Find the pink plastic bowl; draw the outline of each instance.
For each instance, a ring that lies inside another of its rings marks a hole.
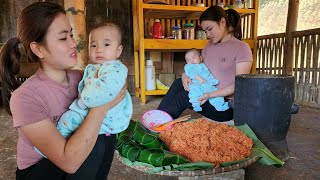
[[[153,130],[150,128],[156,125],[165,123],[173,120],[173,119],[167,112],[160,110],[150,110],[146,112],[142,115],[142,123],[145,127],[154,132],[158,132]],[[171,128],[173,125],[169,127]]]

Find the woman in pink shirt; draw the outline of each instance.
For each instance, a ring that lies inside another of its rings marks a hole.
[[[250,48],[247,43],[241,41],[242,36],[241,29],[240,15],[235,10],[231,9],[225,10],[218,6],[212,6],[205,10],[200,17],[201,26],[205,31],[209,40],[206,46],[202,51],[204,62],[212,74],[220,83],[216,86],[218,90],[205,94],[201,97],[199,99],[202,109],[199,113],[211,119],[218,121],[227,121],[233,119],[233,110],[229,109],[225,111],[217,111],[207,100],[213,97],[225,97],[226,102],[227,100],[233,97],[234,92],[235,76],[239,74],[246,74],[250,73],[252,62],[252,53]],[[178,118],[185,109],[188,108],[192,109],[192,105],[189,101],[188,94],[189,88],[188,83],[192,83],[191,79],[183,73],[181,78],[177,79],[171,86],[169,90],[162,100],[158,108],[159,109],[167,112],[174,118]]]
[[[21,13],[18,20],[18,36],[7,41],[1,52],[0,65],[0,74],[2,82],[2,92],[5,107],[12,113],[13,123],[19,134],[17,146],[17,164],[16,179],[106,179],[112,162],[116,139],[114,135],[110,136],[98,135],[103,120],[108,110],[120,102],[125,97],[126,87],[122,89],[117,98],[111,102],[96,108],[92,108],[79,128],[69,139],[65,139],[57,130],[56,125],[62,115],[77,96],[77,90],[78,84],[82,77],[82,72],[70,69],[77,65],[76,43],[73,38],[72,29],[63,8],[59,5],[45,2],[40,2],[29,5]],[[20,67],[20,59],[24,54],[30,62],[40,62],[40,68],[36,73],[20,86],[14,75],[18,74]],[[44,158],[33,149],[35,145],[48,159]]]

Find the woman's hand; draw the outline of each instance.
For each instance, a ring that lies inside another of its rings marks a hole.
[[[189,91],[190,90],[188,84],[188,83],[192,83],[191,79],[184,73],[183,73],[181,77],[183,86],[186,91]]]
[[[202,105],[211,98],[210,95],[210,93],[206,93],[198,99],[200,101],[200,105]]]

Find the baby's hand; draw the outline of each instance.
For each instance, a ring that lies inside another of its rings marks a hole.
[[[202,83],[206,83],[206,80],[202,78],[202,77],[197,75],[196,77],[195,75],[195,80],[196,78],[199,82],[200,80],[201,85]]]

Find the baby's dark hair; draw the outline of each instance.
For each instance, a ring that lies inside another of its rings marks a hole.
[[[92,27],[91,31],[90,29],[90,34],[93,30],[98,29],[104,27],[111,27],[116,29],[119,33],[120,39],[119,38],[119,43],[122,44],[122,30],[119,25],[118,23],[110,21],[105,21],[107,22],[103,22],[99,23]]]
[[[194,52],[198,54],[200,56],[201,56],[200,52],[196,49],[194,48],[192,48],[186,52],[185,55],[187,55],[189,53]]]

